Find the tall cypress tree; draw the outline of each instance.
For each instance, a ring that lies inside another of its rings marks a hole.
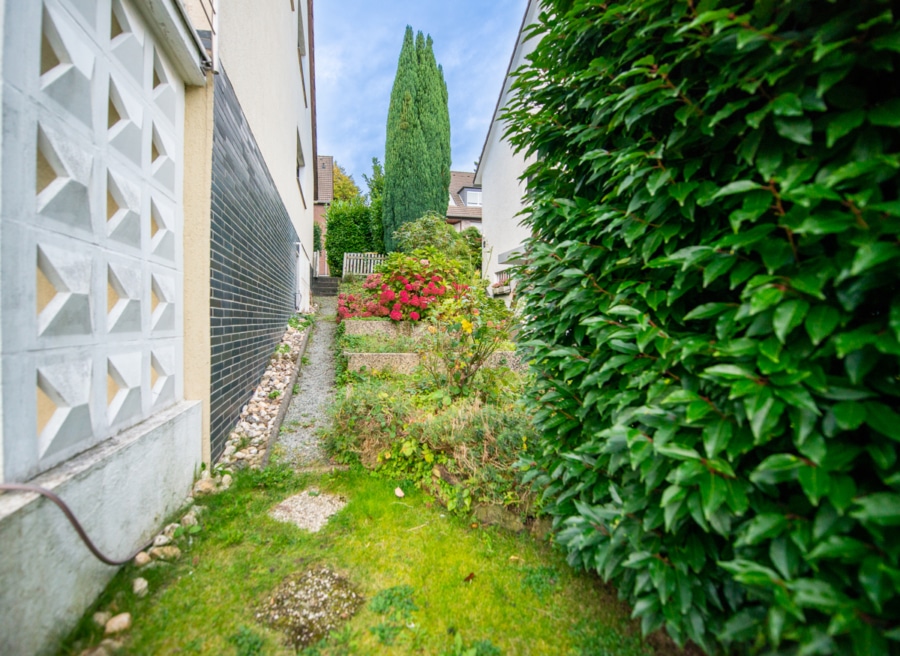
[[[385,179],[383,206],[383,221],[386,249],[391,252],[395,247],[393,232],[402,224],[415,220],[430,210],[444,215],[447,209],[450,165],[449,121],[446,84],[434,57],[431,37],[425,38],[420,31],[414,41],[412,28],[407,26],[393,87],[388,115],[384,171]]]
[[[424,172],[428,181],[424,192],[429,194],[429,205],[441,214],[445,214],[450,180],[450,131],[446,84],[443,78],[442,71],[437,65],[433,51],[433,42],[430,36],[426,40],[420,32],[416,41],[419,68],[418,73],[418,105],[420,112],[423,135],[425,139],[428,158],[425,165],[428,169]]]

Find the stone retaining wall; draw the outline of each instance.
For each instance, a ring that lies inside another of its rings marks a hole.
[[[357,371],[363,368],[383,371],[388,370],[405,374],[412,373],[419,363],[419,355],[415,353],[344,353],[348,360],[348,370]],[[523,364],[515,353],[507,351],[497,351],[488,358],[485,366],[490,367],[507,366],[515,370],[523,370]]]
[[[414,336],[422,334],[425,329],[425,324],[414,324],[407,322],[394,322],[388,319],[378,320],[357,320],[349,319],[342,322],[345,327],[345,334],[356,336],[369,336],[374,335],[391,337]]]

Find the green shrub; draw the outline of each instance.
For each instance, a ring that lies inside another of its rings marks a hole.
[[[535,442],[529,416],[515,401],[522,389],[521,377],[507,370],[499,370],[497,377],[486,377],[484,385],[495,389],[453,402],[448,395],[413,376],[358,374],[345,374],[345,386],[337,395],[332,422],[325,437],[330,452],[340,462],[361,462],[364,466],[392,479],[407,480],[435,495],[449,510],[466,511],[476,502],[504,504],[527,510],[531,503],[531,495],[519,482],[515,462]]]
[[[404,224],[394,232],[393,236],[396,250],[406,253],[411,253],[416,250],[427,248],[431,248],[447,257],[458,261],[464,264],[469,268],[474,268],[472,255],[469,243],[465,237],[451,226],[442,215],[430,211],[417,220]]]
[[[323,250],[322,245],[322,229],[320,224],[314,221],[313,228],[313,250],[321,252]]]
[[[897,78],[900,31],[888,0],[758,2],[547,0],[537,33],[543,37],[517,82],[519,94],[509,113],[515,143],[537,158],[529,168],[530,262],[519,272],[526,324],[521,333],[538,374],[531,409],[544,438],[528,474],[543,486],[571,564],[597,571],[629,599],[646,632],[663,625],[678,642],[692,639],[706,649],[792,654],[897,654],[900,633],[900,467],[896,453],[900,432],[900,201],[900,85]]]
[[[470,226],[459,233],[466,242],[469,250],[469,256],[475,271],[480,273],[482,269],[483,243],[483,237],[479,229],[473,226]]]
[[[334,201],[329,207],[326,216],[327,220],[326,241],[327,258],[330,272],[334,276],[341,276],[343,272],[343,259],[344,253],[369,252],[373,249],[370,233],[370,223],[369,208],[360,199],[350,201]]]

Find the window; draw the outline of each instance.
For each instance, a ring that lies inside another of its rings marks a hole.
[[[303,189],[302,175],[305,164],[305,160],[299,128],[298,127],[297,134],[296,176],[304,210],[307,206]]]
[[[466,206],[482,206],[482,192],[479,190],[468,190],[466,193]]]
[[[299,56],[306,56],[307,52],[305,26],[304,26],[302,6],[298,12],[298,48]]]
[[[307,44],[306,46],[307,37],[303,19],[302,5],[297,10],[298,18],[298,35],[297,39],[298,55],[298,59],[304,103],[304,107],[308,108],[308,99],[303,64],[303,59],[307,54]]]

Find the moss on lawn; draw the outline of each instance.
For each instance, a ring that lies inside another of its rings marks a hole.
[[[202,516],[203,531],[182,539],[183,556],[176,564],[151,570],[124,567],[66,642],[61,654],[78,654],[104,637],[90,617],[95,610],[130,611],[135,620],[122,651],[128,654],[294,654],[285,637],[256,618],[259,610],[287,578],[314,567],[327,567],[348,578],[367,601],[399,586],[408,586],[415,608],[398,619],[366,604],[326,639],[302,654],[453,654],[477,644],[480,653],[527,654],[602,654],[629,656],[676,653],[643,644],[626,611],[603,585],[570,569],[557,551],[525,534],[516,535],[476,525],[449,514],[411,486],[403,486],[405,497],[395,497],[396,482],[377,478],[360,469],[317,477],[297,475],[281,464],[263,471],[239,473],[232,489],[202,502],[210,509]],[[311,486],[346,497],[350,503],[315,535],[269,518],[267,510],[288,496]],[[150,581],[150,594],[142,600],[131,594],[131,580],[141,575]]]

